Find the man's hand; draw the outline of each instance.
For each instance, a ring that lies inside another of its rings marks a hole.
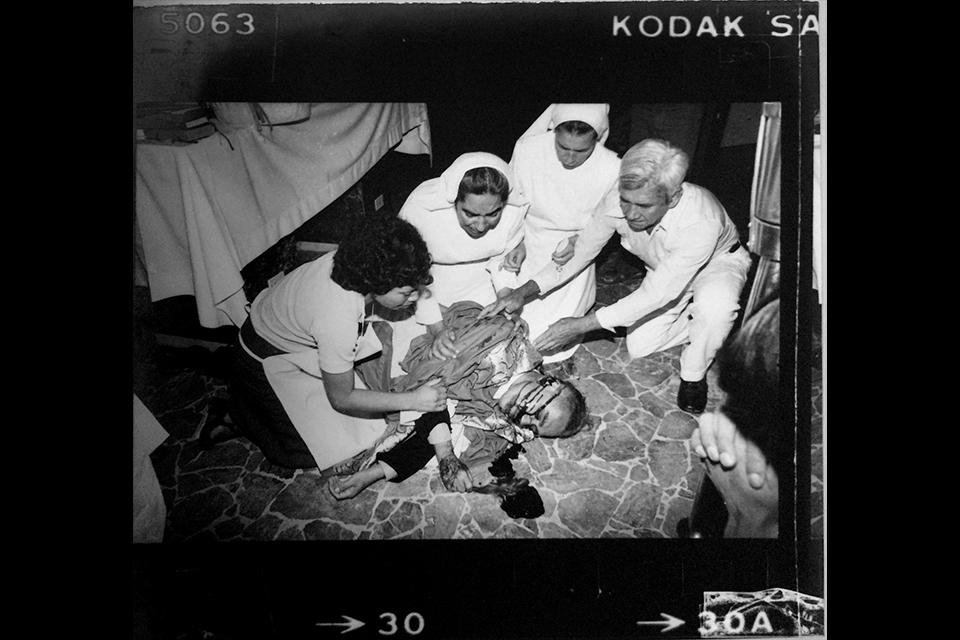
[[[439,411],[446,409],[447,395],[446,388],[439,378],[433,378],[411,392],[413,401],[410,409],[426,412]]]
[[[478,319],[503,313],[510,317],[521,312],[525,303],[539,295],[539,286],[532,280],[525,283],[516,289],[512,289],[505,287],[498,292],[498,297],[497,301],[486,306],[478,315]]]
[[[578,238],[578,234],[575,234],[568,237],[565,241],[561,241],[554,253],[551,256],[552,261],[559,266],[565,265],[574,255],[575,244]]]
[[[599,324],[595,321],[593,313],[580,318],[574,317],[562,318],[555,322],[534,341],[534,346],[540,353],[548,355],[561,349],[592,329],[599,328]]]
[[[699,419],[699,426],[691,436],[691,447],[698,456],[719,464],[725,469],[732,469],[738,464],[737,450],[741,451],[748,482],[753,489],[763,488],[767,474],[768,461],[756,444],[742,437],[733,422],[724,414],[716,412],[702,414]]]
[[[473,486],[472,478],[467,466],[452,452],[439,459],[439,470],[441,480],[445,488],[449,491],[465,492],[470,490]]]
[[[526,254],[525,245],[521,242],[518,246],[506,254],[502,263],[502,269],[509,272],[518,273]]]

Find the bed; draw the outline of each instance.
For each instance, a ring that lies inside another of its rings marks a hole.
[[[240,326],[247,317],[247,303],[241,269],[346,192],[391,149],[404,153],[431,154],[431,136],[425,103],[318,103],[310,105],[310,118],[302,123],[270,127],[247,126],[216,134],[191,144],[165,144],[141,142],[136,145],[136,222],[135,227],[136,283],[148,285],[152,302],[186,294],[195,297],[199,321],[202,327]]]

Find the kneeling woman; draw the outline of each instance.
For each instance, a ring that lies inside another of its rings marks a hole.
[[[337,250],[299,267],[256,297],[250,308],[250,316],[241,328],[230,390],[230,412],[239,431],[258,445],[269,461],[285,467],[326,469],[371,446],[386,430],[385,413],[401,410],[435,411],[446,407],[446,390],[432,381],[407,392],[395,393],[368,389],[356,374],[354,364],[381,351],[381,344],[368,322],[374,302],[392,310],[414,305],[423,287],[429,284],[431,259],[423,239],[412,225],[386,213],[364,216],[345,236]]]

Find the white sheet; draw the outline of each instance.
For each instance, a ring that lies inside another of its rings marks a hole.
[[[430,153],[431,138],[425,103],[319,103],[311,106],[311,119],[304,123],[258,130],[252,126],[181,146],[141,143],[137,145],[136,190],[136,218],[148,283],[153,301],[179,295],[195,295],[201,326],[212,328],[242,324],[247,314],[241,269],[280,239],[290,233],[353,186],[387,151],[403,142],[397,150],[408,153]]]
[[[165,527],[166,509],[161,488],[149,455],[153,451],[167,438],[168,434],[135,393],[133,399],[133,543],[162,542]]]

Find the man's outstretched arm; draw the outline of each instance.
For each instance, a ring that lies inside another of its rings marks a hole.
[[[578,234],[573,257],[563,265],[559,267],[552,261],[517,288],[498,295],[498,300],[483,309],[478,317],[484,317],[501,313],[512,315],[520,312],[524,305],[542,295],[550,292],[566,283],[576,276],[593,261],[616,231],[616,218],[619,207],[619,191],[615,186],[607,195],[594,213],[586,227]]]

